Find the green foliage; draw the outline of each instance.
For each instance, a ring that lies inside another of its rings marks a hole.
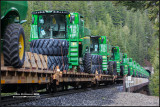
[[[150,89],[151,93],[154,95],[158,96],[159,94],[159,57],[159,39],[158,41],[159,33],[159,1],[115,1],[112,3],[116,6],[120,6],[121,5],[127,7],[128,10],[133,10],[135,13],[136,14],[140,9],[141,13],[146,13],[143,15],[143,19],[139,18],[138,18],[141,23],[135,23],[135,27],[131,27],[135,30],[130,30],[134,32],[130,32],[132,33],[135,33],[140,32],[136,35],[141,35],[141,38],[143,38],[143,39],[139,39],[133,42],[136,43],[137,41],[141,41],[138,43],[139,49],[135,51],[139,59],[137,59],[139,63],[142,59],[146,58],[151,62],[155,72],[154,75],[151,76]],[[132,26],[131,22],[129,25],[130,26]],[[153,30],[150,29],[152,26]],[[142,47],[146,47],[146,49],[144,48]],[[148,19],[147,18],[146,16],[148,16]],[[151,27],[147,26],[150,25]],[[149,18],[150,21],[148,21]],[[147,55],[144,54],[147,53]],[[145,38],[146,36],[146,40]]]
[[[154,74],[151,76],[150,81],[149,90],[150,88],[151,94],[152,94],[156,96],[159,96],[159,45],[156,44],[160,42],[159,41],[158,38],[154,43],[153,47],[149,49],[149,53],[151,57],[151,62],[154,69]],[[157,51],[152,50],[154,49]]]
[[[112,3],[116,6],[123,5],[121,6],[126,6],[128,10],[132,10],[135,11],[139,10],[143,12],[146,11],[147,11],[147,14],[149,18],[152,22],[154,26],[153,27],[156,31],[153,35],[159,36],[159,1],[115,1]]]
[[[159,96],[159,69],[156,69],[154,74],[151,76],[150,81],[149,88],[151,92],[152,95]]]

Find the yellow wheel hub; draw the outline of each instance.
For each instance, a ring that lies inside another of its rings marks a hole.
[[[19,58],[22,60],[24,52],[24,40],[22,35],[21,33],[19,40]]]

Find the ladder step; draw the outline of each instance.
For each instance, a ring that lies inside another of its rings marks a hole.
[[[105,65],[106,64],[107,66],[107,62],[102,62],[102,65]]]
[[[71,47],[70,52],[77,52],[78,54],[78,48],[72,48]]]
[[[71,57],[70,60],[70,61],[77,62],[78,62],[78,58],[77,57],[73,58],[75,57]]]
[[[71,52],[70,54],[71,58],[73,55],[74,57],[77,56],[78,58],[78,53],[75,53]]]

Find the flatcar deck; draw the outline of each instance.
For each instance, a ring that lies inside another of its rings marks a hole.
[[[22,68],[14,68],[10,66],[4,66],[3,57],[2,53],[1,56],[1,84],[27,84],[31,83],[42,84],[46,84],[51,82],[51,80],[55,80],[58,82],[56,82],[57,84],[67,82],[65,83],[74,82],[89,82],[96,83],[96,81],[103,82],[117,80],[122,80],[122,77],[115,78],[114,76],[110,75],[98,74],[97,72],[94,74],[90,74],[82,72],[68,71],[60,71],[58,66],[57,65],[56,69],[52,70],[47,69],[47,57],[48,56],[39,54],[28,52],[26,52],[25,55],[25,59],[24,64]]]

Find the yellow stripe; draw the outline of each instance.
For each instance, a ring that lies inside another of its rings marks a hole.
[[[21,83],[21,80],[18,80],[18,83]]]
[[[88,37],[84,37],[84,39],[86,38],[90,38]]]
[[[1,84],[5,84],[5,80],[1,80]]]
[[[39,80],[38,83],[41,83],[41,80]]]

